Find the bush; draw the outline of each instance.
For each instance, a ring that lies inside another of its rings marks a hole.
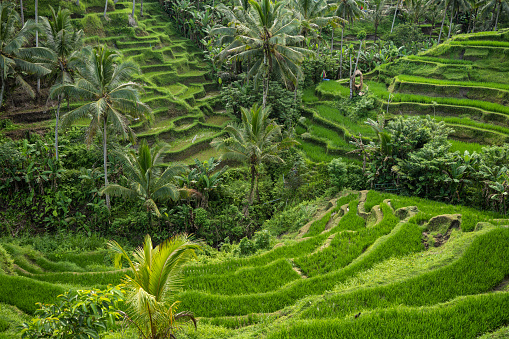
[[[333,160],[328,164],[328,168],[331,185],[333,185],[338,191],[342,190],[347,182],[347,165],[342,159],[338,158]]]
[[[415,52],[416,52],[420,49],[418,46],[428,38],[423,34],[421,29],[417,26],[413,24],[409,23],[405,23],[395,27],[392,33],[390,33],[385,36],[385,40],[389,40],[393,42],[396,46],[404,46],[408,49],[410,49]],[[410,41],[413,44],[409,44]]]
[[[104,31],[102,22],[100,18],[96,15],[87,15],[81,20],[85,34],[88,36],[104,36]]]
[[[267,105],[271,107],[272,111],[270,117],[276,119],[278,123],[287,126],[292,126],[296,124],[299,117],[297,108],[300,106],[302,94],[298,91],[295,102],[295,93],[286,89],[284,85],[277,81],[269,81],[269,90],[267,100]],[[262,86],[255,87],[253,82],[244,83],[243,79],[233,82],[227,86],[221,87],[221,97],[227,109],[232,110],[234,115],[240,118],[240,106],[249,107],[256,103],[261,103],[263,93]]]
[[[114,287],[110,287],[104,291],[98,290],[85,290],[71,291],[58,296],[59,303],[52,305],[46,305],[38,303],[39,308],[35,313],[37,317],[33,319],[30,323],[23,323],[21,333],[22,338],[61,338],[61,339],[73,337],[78,338],[98,338],[103,337],[103,333],[110,329],[115,327],[115,320],[121,317],[117,311],[119,302],[121,302],[124,294],[121,285]]]

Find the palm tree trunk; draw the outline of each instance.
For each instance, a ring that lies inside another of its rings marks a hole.
[[[476,7],[476,11],[475,11],[473,20],[471,33],[474,33],[475,32],[475,28],[476,20],[478,12],[478,10]]]
[[[343,57],[343,38],[344,28],[342,25],[341,38],[341,43],[340,60],[340,80],[342,77],[342,73]]]
[[[268,79],[267,76],[264,80],[263,91],[263,95],[262,108],[265,109],[267,101],[268,91]]]
[[[332,27],[332,31],[331,44],[331,56],[333,52],[334,40],[334,27]]]
[[[436,44],[440,44],[441,37],[443,30],[443,26],[444,24],[447,11],[447,7],[448,7],[446,3],[446,6],[444,10],[444,14],[443,19],[441,25],[441,29],[439,34],[438,43]]]
[[[104,16],[105,19],[106,17],[108,3],[108,0],[105,0]]]
[[[35,0],[35,23],[38,24],[38,0]],[[37,86],[36,91],[38,96],[40,93],[40,79],[38,76],[37,81]],[[39,37],[37,29],[36,32],[36,47],[39,47]],[[57,159],[58,161],[58,156]]]
[[[105,177],[104,175],[105,182],[105,186],[109,185],[108,184],[107,171],[107,133],[106,135],[107,129],[107,124],[106,117],[103,122],[103,157],[104,171]],[[110,210],[110,199],[109,194],[106,194],[106,205]]]
[[[449,29],[448,35],[448,39],[450,38],[452,27],[452,23],[454,15],[454,5],[452,6],[451,15]]]
[[[349,70],[350,78],[349,82],[350,80],[350,100],[353,96],[353,92],[352,79],[352,59],[351,50],[349,54],[350,60],[350,65]]]
[[[58,147],[58,132],[59,118],[61,102],[61,95],[58,95],[58,102],[56,114],[55,136],[55,156],[57,161],[59,160]]]
[[[134,21],[135,7],[135,0],[133,0],[132,13],[131,15]]]
[[[24,24],[24,15],[23,0],[20,0],[20,12],[21,26],[25,25]]]
[[[254,199],[255,190],[256,184],[255,182],[257,177],[256,168],[256,167],[253,163],[251,166],[251,181],[250,190],[247,197],[247,203],[244,207],[243,210],[243,214],[246,218],[247,217],[249,213],[249,206],[251,206]]]
[[[499,1],[498,4],[498,9],[495,22],[494,31],[497,31],[497,28],[499,16],[501,9],[501,1]]]
[[[77,0],[76,5],[76,6],[80,6],[80,4],[79,0]]]
[[[395,22],[396,17],[399,5],[399,0],[397,0],[397,4],[395,12],[393,19],[393,20],[390,33],[392,33]],[[375,32],[375,36],[376,38],[376,34]]]
[[[267,100],[268,90],[268,81],[269,73],[267,56],[264,51],[264,62],[265,70],[264,68],[265,73],[264,78],[263,91],[262,108],[265,109]],[[266,47],[264,46],[264,48],[268,48]]]
[[[143,17],[143,0],[141,0],[140,5],[141,6],[140,11],[140,16]]]
[[[3,99],[5,87],[5,82],[3,76],[1,76],[1,82],[0,99],[0,108],[2,107],[3,103]]]

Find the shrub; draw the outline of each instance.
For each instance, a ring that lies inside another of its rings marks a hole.
[[[96,15],[87,15],[81,20],[85,34],[88,36],[92,36],[96,35],[101,37],[105,35],[102,22],[100,18]]]
[[[347,182],[347,164],[339,158],[338,158],[331,161],[328,165],[329,176],[331,184],[339,191],[342,190]]]
[[[109,287],[105,291],[97,290],[85,290],[71,291],[58,296],[58,304],[49,305],[38,303],[39,309],[35,312],[36,316],[30,323],[23,323],[21,332],[22,338],[59,338],[63,339],[68,338],[100,338],[105,331],[115,327],[115,320],[121,316],[118,311],[118,305],[122,300],[124,293],[122,289],[122,284],[115,287]]]

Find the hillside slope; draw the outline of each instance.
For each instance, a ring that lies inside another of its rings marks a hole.
[[[496,32],[489,32],[459,35],[416,56],[402,57],[394,62],[382,65],[364,76],[364,90],[368,89],[378,97],[378,102],[374,108],[388,113],[388,119],[393,115],[430,115],[452,127],[455,131],[451,136],[454,150],[479,150],[482,145],[502,144],[509,141],[509,50],[509,29]],[[348,79],[336,81],[326,81],[319,84],[314,93],[308,89],[303,98],[305,106],[304,114],[308,120],[296,130],[301,136],[303,148],[313,160],[328,161],[336,155],[346,155],[354,148],[349,142],[352,136],[358,136],[360,132],[366,141],[373,137],[373,133],[363,120],[355,121],[343,115],[336,106],[335,100],[349,96]]]
[[[139,64],[143,74],[134,79],[145,88],[141,99],[150,106],[155,116],[155,121],[151,125],[139,123],[133,126],[139,137],[146,138],[151,141],[164,140],[173,147],[167,157],[167,161],[181,161],[192,163],[194,157],[204,160],[217,153],[208,146],[210,141],[222,133],[222,128],[231,118],[225,115],[219,100],[217,84],[209,78],[210,65],[204,58],[203,53],[188,39],[184,38],[174,30],[170,19],[164,12],[158,1],[146,0],[143,5],[144,17],[139,16],[141,4],[137,4],[135,14],[137,26],[131,27],[128,21],[132,8],[132,2],[126,1],[109,4],[106,21],[103,17],[103,7],[84,1],[84,15],[75,15],[74,25],[85,30],[85,43],[89,45],[105,44],[116,50],[126,59],[132,60]],[[36,130],[47,129],[54,125],[54,105],[49,111],[46,107],[8,110],[2,117],[10,119],[17,125],[15,130]],[[76,107],[77,103],[73,103],[70,108]],[[68,106],[64,105],[64,114]]]
[[[185,328],[181,338],[450,338],[473,338],[509,324],[509,284],[509,221],[467,208],[371,191],[361,191],[334,199],[292,239],[256,255],[208,264],[192,264],[185,269],[184,292],[179,293],[180,310],[192,310],[199,319],[198,330]],[[34,313],[36,301],[53,302],[56,295],[69,288],[102,287],[109,283],[118,284],[126,272],[114,270],[108,263],[106,251],[65,255],[43,256],[35,251],[10,244],[2,244],[14,262],[17,276],[0,274],[0,303],[8,304],[11,311],[0,315],[9,325],[2,333],[10,334],[17,318],[12,305],[29,314]]]

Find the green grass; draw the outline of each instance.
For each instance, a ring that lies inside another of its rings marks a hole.
[[[496,47],[509,48],[509,42],[503,41],[480,40],[479,40],[470,40],[466,41],[451,41],[450,44],[453,45],[457,45],[476,46],[483,46]]]
[[[308,131],[313,135],[324,140],[327,144],[333,147],[337,148],[341,148],[347,150],[351,150],[355,147],[346,140],[335,131],[317,124],[309,123],[308,127]]]
[[[451,142],[450,152],[454,152],[458,151],[460,154],[464,154],[465,150],[472,154],[474,152],[481,153],[484,146],[480,144],[476,143],[471,143],[455,140],[449,140],[450,144]]]
[[[378,287],[357,290],[350,293],[337,295],[320,302],[303,313],[303,317],[314,318],[336,318],[359,311],[377,308],[386,308],[392,305],[427,306],[447,301],[459,296],[477,294],[486,292],[497,285],[509,272],[509,248],[506,244],[509,240],[509,229],[495,229],[476,238],[461,258],[449,265],[406,280]]]
[[[325,227],[331,218],[333,213],[339,213],[341,206],[349,203],[353,200],[357,198],[358,194],[350,194],[346,196],[339,198],[336,202],[336,207],[335,207],[321,218],[315,221],[311,224],[309,229],[305,236],[307,237],[314,236],[324,231]]]
[[[334,122],[339,124],[347,129],[351,134],[356,135],[360,133],[364,136],[375,136],[375,134],[371,128],[362,121],[355,121],[345,116],[337,109],[328,105],[319,105],[315,107],[320,116],[326,119]]]
[[[460,338],[475,338],[479,334],[506,324],[509,320],[509,315],[506,311],[509,306],[509,293],[499,293],[474,296],[462,297],[447,303],[423,308],[402,306],[394,307],[383,310],[360,312],[358,317],[350,316],[344,320],[328,319],[305,320],[293,323],[268,337],[269,339],[328,338],[362,339],[369,338],[435,338],[439,339]],[[507,338],[494,336],[486,338]]]
[[[473,62],[468,60],[451,59],[441,58],[427,57],[423,56],[412,55],[405,57],[411,60],[427,61],[445,64],[464,64],[468,65],[473,64]]]
[[[421,83],[433,84],[438,85],[450,85],[468,87],[480,87],[493,88],[505,90],[509,90],[509,85],[505,84],[489,82],[460,81],[445,80],[407,75],[402,74],[397,76],[398,79],[402,81]]]
[[[303,150],[307,157],[311,160],[318,163],[323,162],[327,163],[334,159],[338,157],[337,155],[327,154],[325,149],[321,146],[310,142],[305,141],[300,138],[296,138],[300,145],[298,147]]]
[[[493,131],[507,135],[509,135],[509,129],[498,125],[490,124],[485,124],[472,120],[468,118],[450,117],[442,117],[438,116],[433,119],[439,121],[443,121],[448,124],[453,125],[464,126],[468,126],[481,129]]]

